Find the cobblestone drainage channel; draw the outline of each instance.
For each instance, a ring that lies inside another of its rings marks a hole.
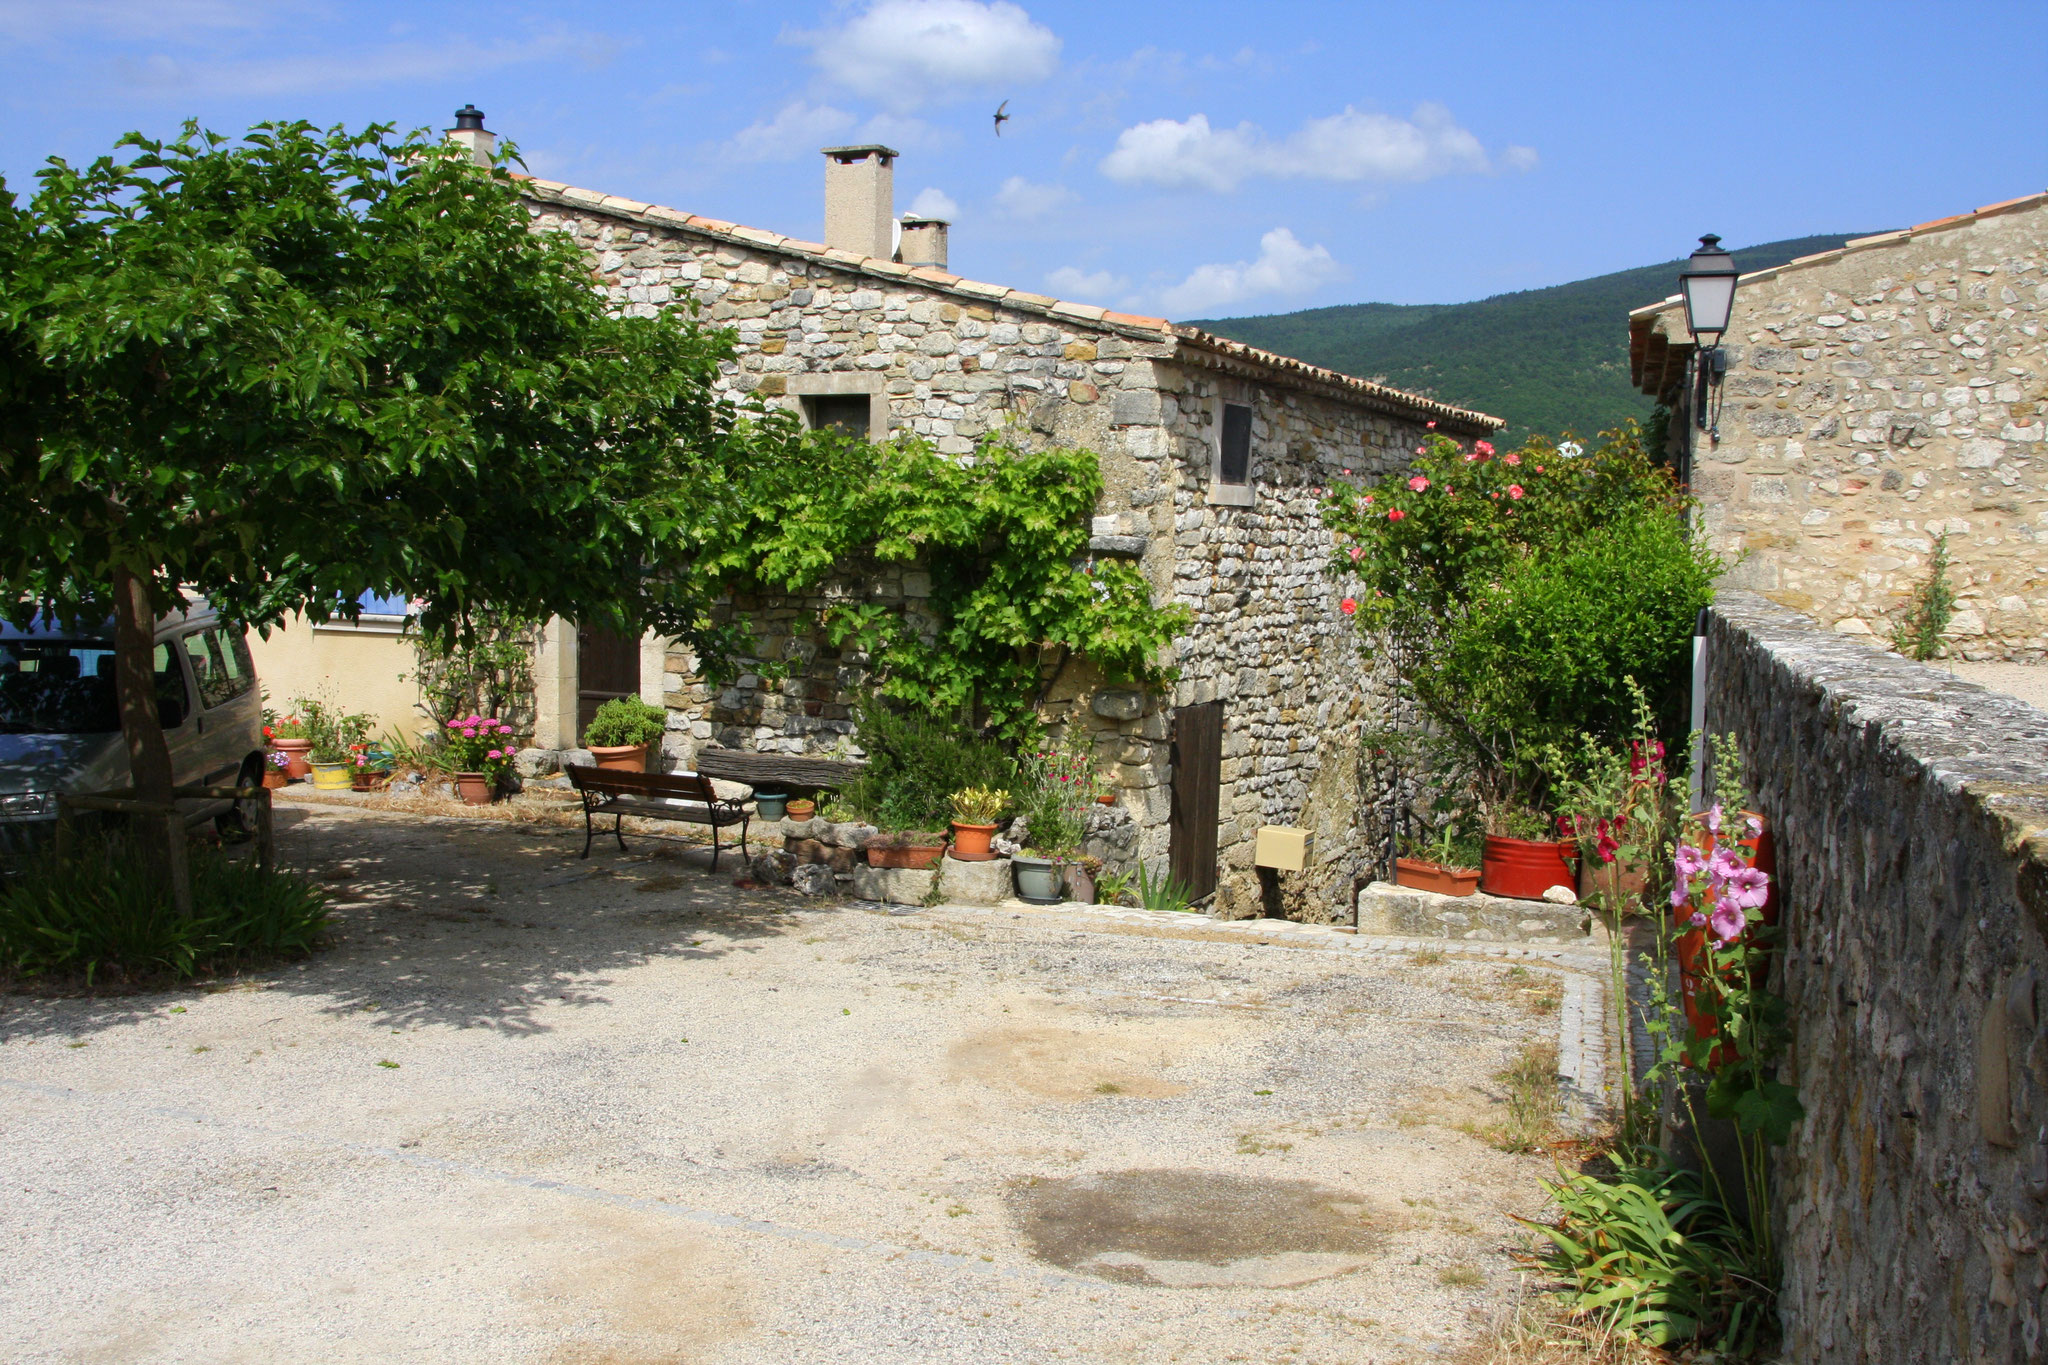
[[[1289,1287],[1348,1273],[1368,1263],[1384,1243],[1365,1205],[1314,1182],[1255,1179],[1206,1171],[1141,1170],[1028,1181],[1013,1186],[1006,1197],[1010,1213],[1038,1258],[1054,1265],[1123,1283],[1175,1287]]]

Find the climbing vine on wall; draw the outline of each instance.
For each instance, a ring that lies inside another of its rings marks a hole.
[[[722,527],[700,561],[727,591],[793,596],[812,592],[834,576],[868,564],[920,564],[931,576],[930,621],[917,622],[900,605],[853,597],[825,608],[818,623],[834,646],[868,655],[871,684],[882,694],[932,712],[974,707],[999,731],[1018,735],[1030,726],[1035,706],[1052,672],[1069,657],[1085,658],[1114,683],[1158,687],[1173,675],[1156,661],[1162,648],[1189,623],[1186,608],[1155,606],[1147,580],[1130,563],[1088,559],[1089,520],[1103,487],[1097,456],[1078,449],[1023,450],[993,437],[968,458],[942,455],[923,442],[905,440],[879,446],[821,435],[800,460],[752,468],[728,505],[737,508],[737,524]],[[737,659],[749,652],[739,620],[724,652]]]

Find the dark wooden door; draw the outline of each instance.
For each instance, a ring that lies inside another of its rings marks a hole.
[[[609,699],[639,695],[639,640],[596,627],[579,627],[577,636],[578,658],[578,704],[577,737],[578,743],[599,706]]]
[[[1218,826],[1224,704],[1216,701],[1176,709],[1173,716],[1172,763],[1172,797],[1170,823],[1170,866],[1172,877],[1186,888],[1191,901],[1207,896],[1215,890],[1217,879]]]

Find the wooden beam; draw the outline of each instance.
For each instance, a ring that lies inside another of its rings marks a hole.
[[[847,785],[866,765],[862,763],[783,754],[761,753],[708,746],[698,750],[694,770],[708,777],[744,782],[756,786],[777,782],[800,788],[837,789]]]

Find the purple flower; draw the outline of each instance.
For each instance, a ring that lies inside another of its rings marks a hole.
[[[501,750],[494,748],[488,751],[487,758],[493,760],[497,760],[502,757]]]
[[[1692,926],[1696,928],[1705,926],[1708,922],[1707,916],[1695,911],[1690,917],[1689,921]]]
[[[1724,846],[1716,849],[1708,861],[1706,871],[1717,890],[1736,874],[1747,869],[1747,865],[1733,849]]]
[[[1672,908],[1676,909],[1684,906],[1689,902],[1691,895],[1690,889],[1684,880],[1679,880],[1674,886],[1670,895],[1670,901]]]
[[[1706,867],[1706,855],[1700,850],[1688,844],[1680,844],[1676,852],[1674,863],[1674,872],[1677,879],[1682,883],[1699,874]]]
[[[475,738],[477,735],[477,730],[473,727],[464,727],[460,733],[466,738]]]
[[[1744,818],[1748,833],[1752,836],[1761,835],[1763,828],[1762,820],[1753,815]]]
[[[1724,898],[1717,903],[1709,922],[1710,929],[1721,943],[1727,943],[1743,931],[1746,921],[1742,908],[1729,899]]]

